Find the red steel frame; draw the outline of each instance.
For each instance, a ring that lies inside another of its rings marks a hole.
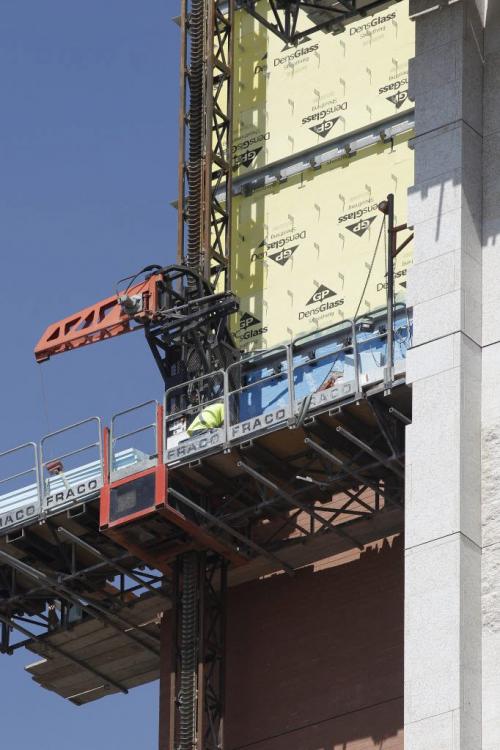
[[[100,498],[100,528],[104,530],[129,523],[165,507],[168,499],[168,475],[167,468],[163,460],[163,407],[158,405],[156,414],[157,444],[158,460],[156,466],[147,469],[124,477],[113,482],[110,481],[110,428],[104,427],[103,467],[104,481]],[[155,489],[154,502],[150,507],[123,517],[116,521],[110,523],[110,501],[112,489],[134,481],[150,474],[155,474]]]
[[[168,470],[164,462],[164,411],[162,405],[158,405],[156,414],[157,436],[157,464],[151,468],[131,474],[112,482],[110,478],[110,430],[105,426],[103,440],[103,485],[100,496],[100,529],[135,554],[139,549],[134,550],[123,533],[123,526],[157,513],[169,522],[180,528],[189,535],[191,541],[180,545],[168,556],[169,560],[187,549],[211,549],[228,559],[235,565],[242,565],[247,562],[246,558],[240,555],[231,547],[189,519],[169,504],[168,497]],[[113,522],[109,521],[111,489],[134,481],[150,474],[155,474],[155,486],[154,501],[150,507],[131,514]],[[143,550],[141,554],[148,564],[153,564],[160,569],[164,569],[166,561],[164,557],[146,560]]]
[[[162,281],[162,274],[153,274],[152,276],[129,288],[123,293],[130,297],[138,295],[142,296],[142,310],[135,315],[130,316],[123,310],[119,300],[119,294],[107,298],[65,318],[49,326],[40,339],[35,348],[35,357],[38,362],[46,361],[52,355],[78,348],[142,328],[145,322],[154,318],[159,306],[158,293],[158,282]]]

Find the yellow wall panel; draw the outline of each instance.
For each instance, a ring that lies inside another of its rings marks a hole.
[[[241,299],[241,311],[232,319],[232,331],[242,347],[263,348],[275,345],[301,333],[311,331],[353,316],[356,311],[367,312],[385,304],[385,262],[386,232],[381,230],[383,218],[377,206],[391,191],[395,194],[397,223],[406,222],[407,188],[413,183],[413,156],[406,137],[400,137],[391,145],[381,143],[356,155],[334,161],[318,170],[310,170],[272,188],[257,190],[252,196],[237,196],[233,203],[231,288]],[[404,301],[406,270],[412,259],[409,246],[396,260],[396,301]],[[363,290],[374,255],[373,269],[364,294]]]
[[[404,0],[384,10],[347,25],[345,31],[336,35],[318,32],[295,47],[289,47],[245,12],[237,12],[235,54],[233,163],[237,174],[242,174],[394,116],[413,108],[407,96],[408,60],[414,55],[414,27],[408,16],[408,0]]]

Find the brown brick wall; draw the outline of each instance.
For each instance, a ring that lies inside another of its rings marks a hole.
[[[300,570],[293,580],[281,574],[242,585],[229,591],[227,634],[226,750],[250,747],[257,750],[402,750],[403,746],[403,562],[401,541],[397,539],[364,552]]]
[[[250,746],[258,750],[279,750],[293,748],[304,750],[332,749],[357,750],[402,748],[403,636],[403,570],[401,544],[396,541],[365,552],[356,560],[332,567],[305,568],[293,579],[280,575],[247,584],[231,591],[228,612],[226,750]]]

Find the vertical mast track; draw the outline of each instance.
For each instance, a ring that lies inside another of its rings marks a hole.
[[[218,291],[229,291],[230,224],[232,181],[232,149],[231,118],[232,112],[233,0],[181,0],[181,59],[179,133],[178,212],[178,262],[199,273]],[[181,555],[176,564],[176,602],[174,606],[173,664],[174,672],[171,679],[169,750],[221,750],[223,742],[225,607],[225,561],[216,556],[194,551]]]
[[[230,242],[230,223],[232,180],[231,167],[232,140],[231,129],[232,99],[232,31],[234,10],[232,0],[182,0],[181,31],[181,82],[179,160],[179,180],[178,261],[199,272],[220,291],[228,290],[228,277]]]

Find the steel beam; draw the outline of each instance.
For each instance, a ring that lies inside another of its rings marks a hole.
[[[294,569],[279,558],[256,543],[252,540],[231,527],[220,519],[199,506],[188,498],[173,488],[169,488],[169,492],[178,500],[194,510],[205,519],[209,521],[211,525],[218,526],[219,528],[240,541],[243,545],[268,559],[275,565],[286,572],[290,575],[294,575]]]
[[[29,638],[30,641],[34,641],[42,644],[44,649],[59,655],[100,679],[104,681],[104,686],[108,683],[124,694],[128,694],[128,689],[119,683],[108,677],[98,670],[92,667],[60,647],[41,639],[40,637],[32,633],[12,619],[0,614],[0,621],[5,625],[16,630]]]
[[[379,487],[340,459],[339,459],[326,449],[309,438],[305,438],[303,442],[328,461],[338,466],[351,475],[361,483],[369,487],[375,491],[380,492]]]
[[[393,407],[389,407],[389,413],[391,414],[405,425],[410,425],[411,423],[411,419],[401,412],[395,408]]]
[[[390,459],[379,452],[341,426],[337,426],[336,431],[351,442],[390,470],[397,474],[400,478],[404,478],[404,471],[399,467],[394,466]]]
[[[131,571],[117,563],[114,563],[99,550],[81,539],[63,527],[58,527],[57,532],[68,539],[72,543],[80,547],[104,562],[112,565],[115,569],[140,585],[166,602],[171,602],[162,592],[144,581]]]
[[[92,617],[100,621],[104,625],[111,628],[155,655],[159,655],[158,640],[145,631],[141,631],[138,626],[111,612],[97,603],[67,588],[64,584],[60,584],[51,577],[35,569],[23,562],[0,550],[0,559],[13,567],[23,574],[41,583],[46,582],[47,590],[58,594],[71,601]],[[145,638],[155,643],[155,648],[149,646],[142,640],[130,632],[132,629],[140,631]],[[119,627],[113,620],[124,626],[125,630]]]
[[[287,44],[294,45],[317,32],[338,32],[342,31],[346,23],[373,11],[382,6],[387,5],[387,0],[373,0],[367,3],[359,0],[343,0],[335,2],[324,0],[318,3],[311,0],[268,0],[268,4],[271,11],[270,18],[257,7],[257,0],[238,0],[238,7],[244,9],[261,24]],[[306,28],[297,28],[300,13],[312,15],[312,20],[306,20]],[[315,23],[314,14],[318,17]]]
[[[257,481],[270,489],[280,496],[293,508],[299,508],[316,520],[323,526],[329,530],[334,532],[346,538],[357,547],[360,549],[364,548],[361,544],[342,529],[336,526],[325,519],[306,504],[292,497],[273,482],[243,462],[239,461],[237,466],[250,475]]]

